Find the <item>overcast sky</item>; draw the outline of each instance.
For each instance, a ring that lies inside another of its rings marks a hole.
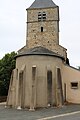
[[[13,51],[16,51],[22,47],[26,44],[26,21],[27,19],[26,8],[30,6],[34,0],[0,0],[0,58],[1,58],[7,53],[9,53]],[[75,67],[80,66],[80,0],[54,0],[55,3],[59,6],[60,12],[60,44],[66,48],[67,48],[67,51],[68,57],[70,60],[70,64]]]

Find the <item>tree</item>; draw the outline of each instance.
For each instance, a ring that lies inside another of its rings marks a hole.
[[[0,61],[0,96],[6,96],[8,93],[9,84],[12,71],[15,67],[15,62],[16,64],[15,57],[17,54],[14,52],[12,52],[9,54],[10,53],[6,54],[5,55]]]

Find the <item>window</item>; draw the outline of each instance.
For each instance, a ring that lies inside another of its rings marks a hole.
[[[74,89],[78,89],[78,82],[71,82],[71,88]]]
[[[18,69],[16,69],[16,79],[18,79]]]
[[[43,12],[43,21],[47,20],[46,19],[46,14],[47,13]]]
[[[47,86],[48,98],[48,105],[51,106],[52,104],[52,71],[48,70],[47,73]]]
[[[46,13],[44,12],[39,12],[38,15],[38,21],[45,21],[46,19]]]
[[[41,27],[41,32],[43,32],[43,27]]]
[[[41,21],[41,18],[42,16],[40,11],[38,14],[38,21]]]

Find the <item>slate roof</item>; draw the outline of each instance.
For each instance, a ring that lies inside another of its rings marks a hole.
[[[51,0],[35,0],[33,3],[28,9],[40,8],[44,8],[57,7],[57,5]]]
[[[16,57],[16,58],[22,56],[34,55],[38,55],[51,56],[60,57],[58,58],[64,59],[64,57],[59,55],[60,54],[54,53],[56,52],[51,51],[46,48],[39,46],[40,47],[35,47],[28,50],[23,51],[25,52],[19,53]]]

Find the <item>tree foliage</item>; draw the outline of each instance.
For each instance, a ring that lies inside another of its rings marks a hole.
[[[9,84],[12,71],[15,67],[15,63],[16,63],[14,56],[15,58],[15,55],[18,55],[14,52],[12,52],[9,54],[10,53],[6,54],[5,55],[0,61],[0,96],[6,96],[8,93]]]

